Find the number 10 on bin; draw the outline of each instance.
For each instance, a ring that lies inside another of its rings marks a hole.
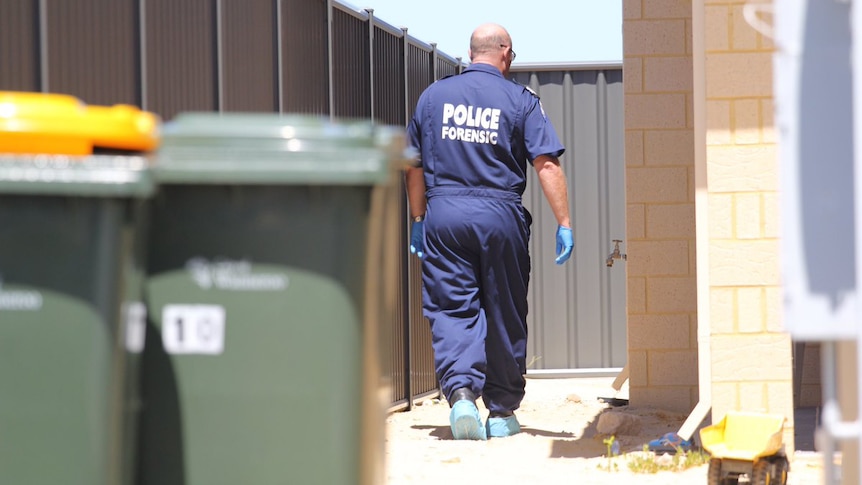
[[[162,340],[166,352],[173,354],[221,354],[224,349],[225,319],[225,311],[223,307],[214,305],[165,305],[162,314]]]

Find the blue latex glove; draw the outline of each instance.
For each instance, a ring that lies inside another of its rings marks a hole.
[[[412,221],[410,244],[409,249],[411,254],[416,254],[420,259],[424,257],[424,221]]]
[[[570,258],[573,247],[573,236],[571,228],[562,226],[558,226],[556,234],[556,252],[557,256],[555,260],[556,264],[561,265],[565,263]]]

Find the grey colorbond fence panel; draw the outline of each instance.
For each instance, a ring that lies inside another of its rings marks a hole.
[[[560,160],[568,177],[575,243],[573,259],[562,268],[554,264],[556,221],[534,176],[529,181],[524,203],[533,215],[531,250],[532,268],[528,323],[530,330],[529,359],[532,363],[530,371],[575,371],[623,367],[626,361],[625,275],[624,261],[616,260],[613,267],[607,267],[605,261],[613,246],[612,239],[624,239],[625,231],[622,68],[597,69],[561,68],[549,70],[513,70],[514,79],[531,87],[541,97],[545,112],[554,124],[567,150]]]
[[[272,0],[223,0],[222,5],[222,31],[221,42],[222,49],[223,111],[273,112],[278,110],[277,39],[276,33],[277,23],[276,10]]]
[[[0,5],[0,89],[12,90],[35,91],[40,90],[39,19],[39,5],[38,0],[1,0]]]
[[[605,190],[603,197],[606,202],[606,212],[602,213],[602,219],[606,224],[601,230],[602,240],[606,245],[604,252],[605,257],[610,254],[612,241],[616,239],[623,240],[620,251],[625,251],[625,237],[626,233],[625,216],[626,212],[625,187],[625,148],[623,70],[602,71],[605,96],[600,99],[604,108],[599,112],[606,117],[598,120],[599,126],[608,126],[604,133],[608,140],[603,145],[606,151],[600,152],[600,157],[607,161],[605,174],[607,183],[601,185]],[[604,282],[605,291],[602,301],[606,323],[603,327],[603,347],[609,348],[608,362],[615,367],[625,365],[627,358],[627,286],[625,265],[624,261],[616,260]]]

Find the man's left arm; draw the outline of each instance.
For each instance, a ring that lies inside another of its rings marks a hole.
[[[533,163],[533,164],[538,175],[541,186],[556,219],[560,226],[571,228],[568,200],[567,181],[564,173],[557,158],[546,155],[540,155]]]
[[[556,236],[557,244],[557,253],[556,264],[563,264],[570,258],[573,247],[573,239],[569,208],[567,184],[566,177],[557,158],[549,155],[541,155],[532,162],[537,173],[543,192],[558,223],[558,227]]]

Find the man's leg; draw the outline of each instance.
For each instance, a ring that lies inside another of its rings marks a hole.
[[[423,262],[423,303],[425,314],[431,325],[436,372],[444,393],[452,408],[450,421],[455,439],[485,439],[485,431],[475,404],[476,397],[481,395],[485,380],[485,340],[487,329],[485,315],[480,306],[479,287],[475,269],[478,258],[469,243],[475,239],[468,222],[463,217],[462,205],[441,198],[430,200],[426,222],[426,256]]]
[[[482,397],[490,413],[486,428],[490,436],[499,437],[513,435],[521,430],[513,411],[519,408],[525,392],[527,329],[526,325],[527,307],[527,293],[530,269],[530,262],[528,250],[529,230],[529,216],[523,208],[516,204],[500,204],[493,219],[498,226],[497,230],[490,230],[488,236],[488,252],[483,259],[483,298],[482,305],[486,313],[488,329],[486,341],[487,371]]]

